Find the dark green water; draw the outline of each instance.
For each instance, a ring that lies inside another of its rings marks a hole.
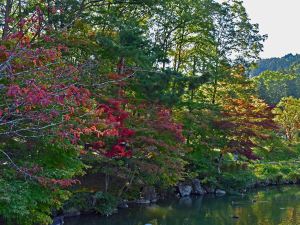
[[[176,199],[159,202],[158,204],[146,207],[139,206],[129,209],[120,210],[118,214],[106,218],[98,216],[85,216],[69,219],[65,221],[65,225],[143,225],[147,224],[158,225],[300,225],[300,186],[290,186],[292,187],[268,188],[263,190],[255,191],[244,196],[226,196],[220,197],[210,196]]]

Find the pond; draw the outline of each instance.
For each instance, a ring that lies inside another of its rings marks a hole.
[[[82,216],[75,218],[70,218],[65,220],[65,225],[143,225],[147,224],[158,225],[246,225],[300,225],[300,186],[266,188],[263,190],[257,190],[249,193],[243,196],[217,196],[209,195],[189,198],[185,198],[169,200],[165,200],[150,206],[137,206],[127,209],[119,210],[119,213],[109,217],[103,217],[94,215]]]

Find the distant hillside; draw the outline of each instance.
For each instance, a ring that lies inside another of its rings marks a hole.
[[[274,71],[280,71],[288,69],[293,65],[296,64],[300,64],[300,54],[292,55],[294,54],[289,54],[281,58],[275,58],[263,59],[259,61],[256,68],[250,72],[250,77],[254,77],[257,76],[263,72],[267,70]]]
[[[281,58],[273,58],[260,60],[256,69],[255,69],[250,72],[250,77],[253,77],[257,84],[257,89],[259,96],[263,99],[268,103],[272,105],[276,105],[282,98],[290,96],[297,98],[300,98],[300,54],[292,55],[294,54],[289,54]]]

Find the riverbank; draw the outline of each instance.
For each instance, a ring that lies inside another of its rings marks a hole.
[[[264,187],[278,186],[300,184],[299,172],[298,164],[291,162],[265,163],[260,163],[252,164],[243,170],[235,171],[231,173],[225,172],[220,176],[209,179],[192,179],[181,183],[174,187],[167,190],[162,190],[149,186],[144,187],[139,194],[139,198],[127,200],[123,199],[118,199],[111,195],[100,191],[96,192],[84,192],[80,191],[75,193],[71,199],[64,205],[64,208],[59,215],[65,218],[89,214],[89,215],[96,214],[106,216],[114,214],[121,210],[135,207],[138,205],[149,205],[169,199],[175,198],[177,199],[196,196],[202,196],[211,195],[222,196],[226,195],[231,196],[244,196],[250,191]]]
[[[243,195],[228,195],[218,196],[210,194],[206,195],[180,198],[174,198],[162,200],[155,204],[147,205],[137,205],[125,210],[119,210],[119,213],[111,217],[105,217],[97,215],[84,215],[79,217],[69,218],[65,219],[65,225],[94,225],[98,224],[105,225],[142,225],[146,224],[159,225],[180,225],[184,224],[195,225],[203,224],[208,225],[231,225],[237,222],[247,225],[252,225],[261,224],[265,225],[282,224],[291,224],[295,225],[300,223],[299,217],[294,215],[298,215],[300,202],[300,187],[295,185],[289,186],[266,187],[262,189],[254,189]]]

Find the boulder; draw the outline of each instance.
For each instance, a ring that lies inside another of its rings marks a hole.
[[[147,187],[143,187],[141,194],[142,199],[149,201],[152,203],[154,203],[158,201],[158,196],[154,187],[150,186],[145,186]]]
[[[73,217],[81,215],[81,213],[80,209],[73,207],[67,209],[63,209],[63,215],[66,217]]]
[[[142,199],[142,198],[137,200],[133,203],[140,204],[150,204],[151,203],[150,200]]]
[[[209,186],[205,186],[204,188],[206,192],[207,193],[211,194],[215,193],[215,189],[214,188]]]
[[[285,179],[284,184],[291,184],[290,181],[286,180]]]
[[[119,203],[117,207],[117,208],[121,209],[124,209],[129,208],[128,204],[124,201],[123,201]]]
[[[183,184],[179,184],[178,187],[179,193],[181,197],[183,197],[190,196],[192,192],[193,189],[192,186]]]
[[[53,221],[52,225],[63,225],[64,223],[64,217],[62,216],[58,216],[60,217],[55,217],[53,220]]]
[[[225,195],[226,193],[226,191],[220,189],[216,189],[215,194],[221,196],[221,195]]]
[[[206,191],[203,187],[202,189],[201,183],[199,179],[195,179],[192,181],[192,185],[193,191],[192,189],[192,194],[198,195],[202,195],[206,194]]]

